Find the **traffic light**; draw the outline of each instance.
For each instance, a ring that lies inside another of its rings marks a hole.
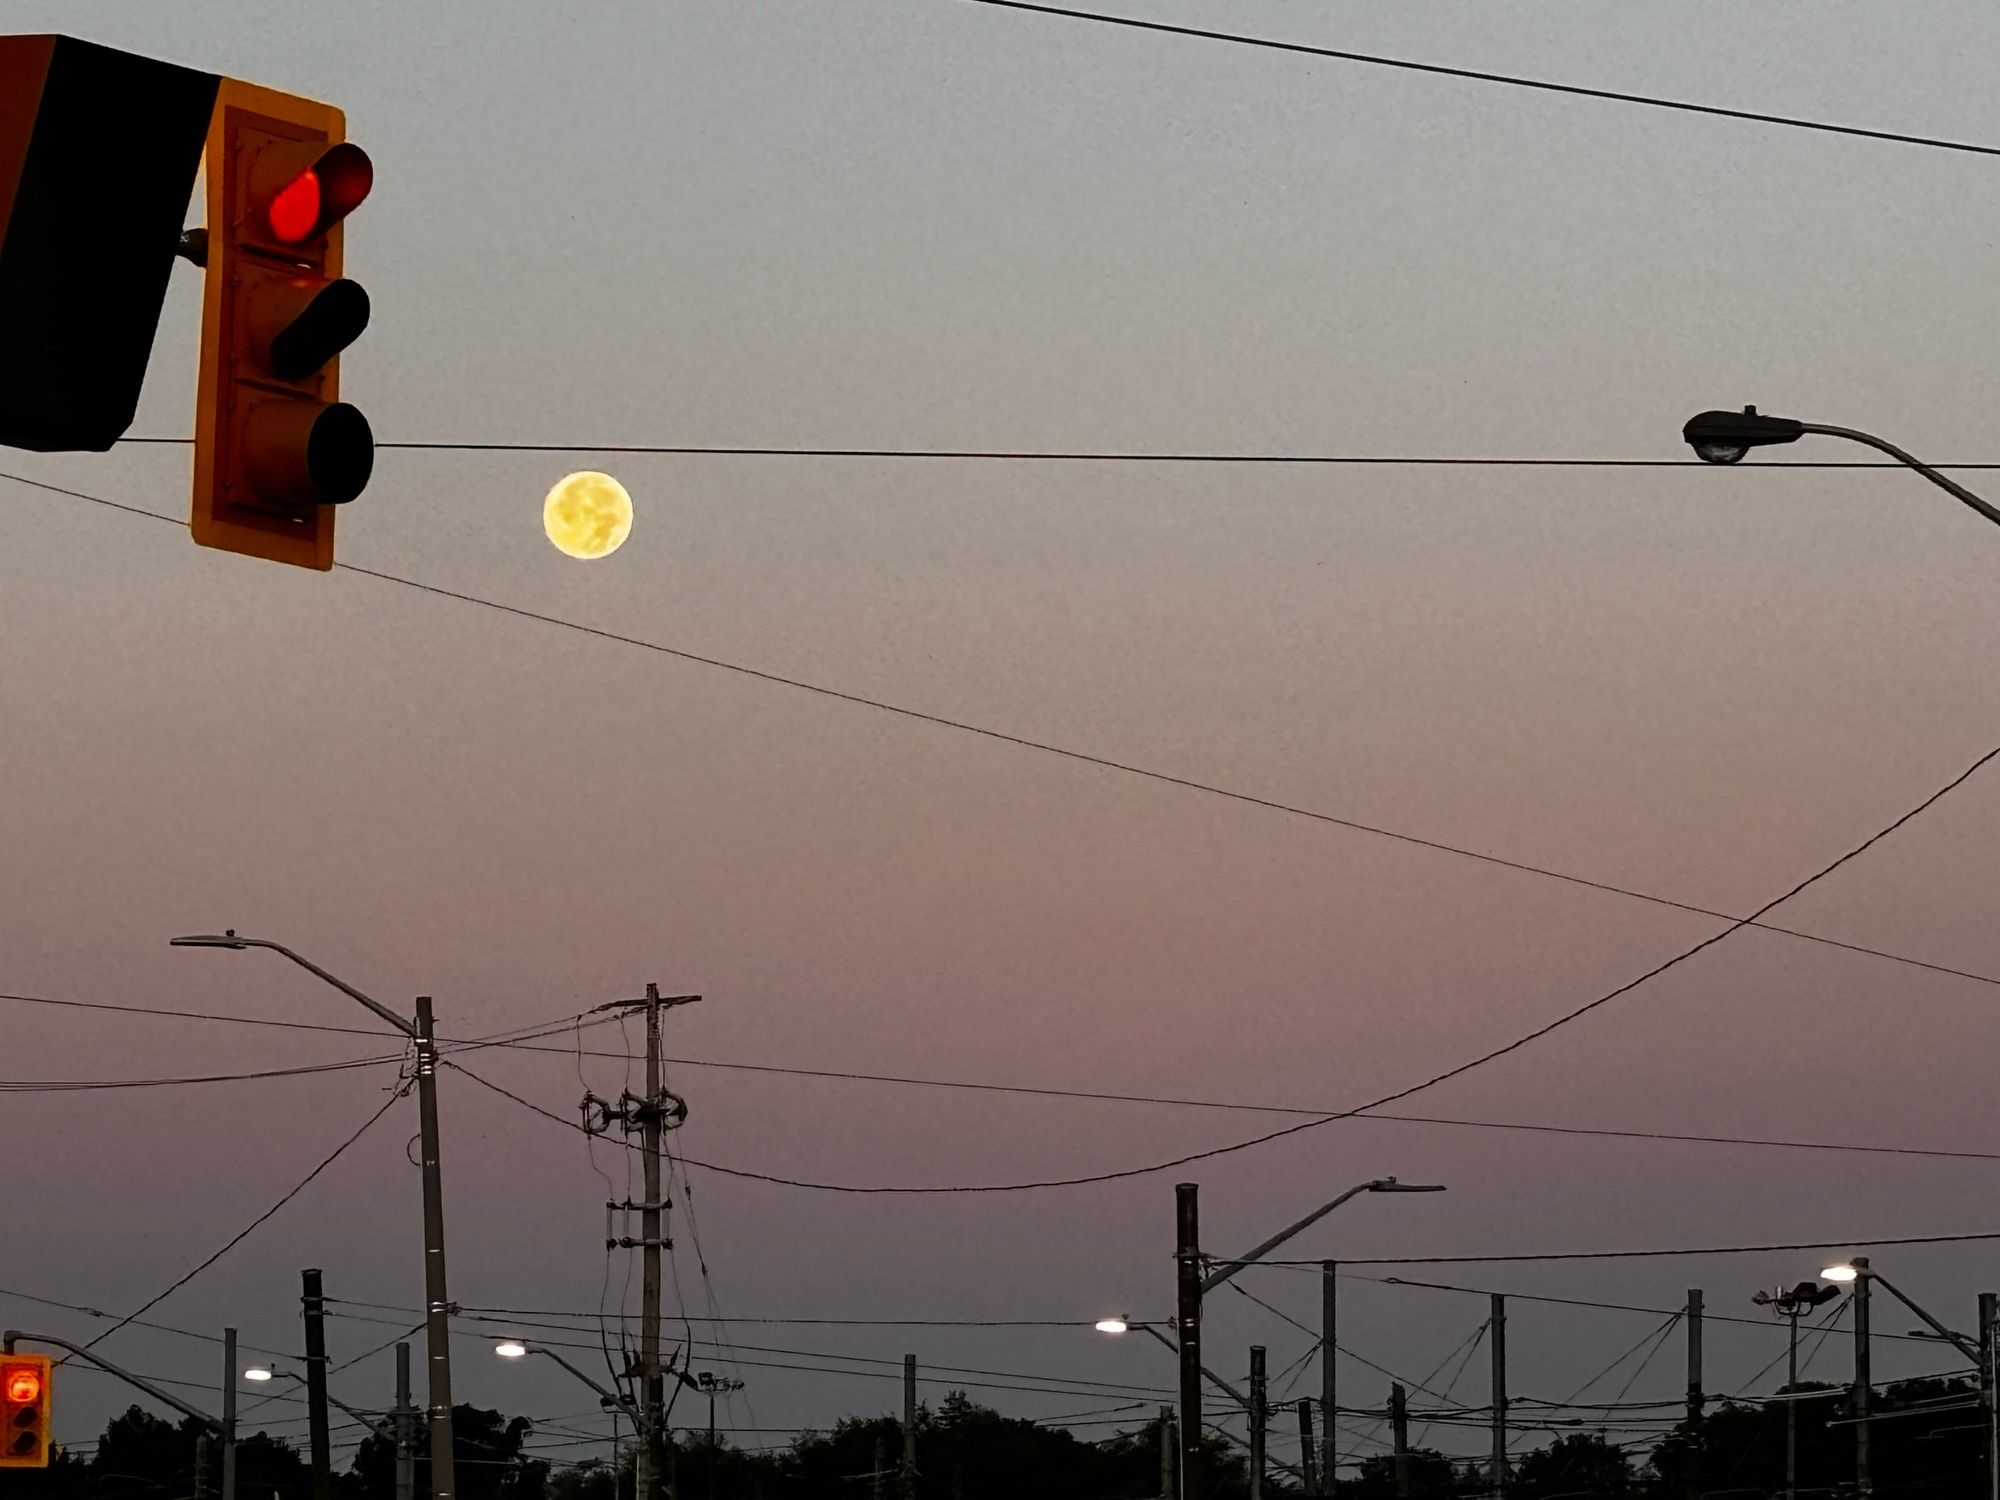
[[[0,36],[0,445],[42,451],[106,450],[123,435],[134,416],[216,95],[218,77],[61,35]]]
[[[366,198],[373,181],[367,153],[344,139],[344,116],[332,106],[235,80],[223,79],[208,134],[206,268],[194,460],[192,534],[199,544],[321,570],[333,565],[334,507],[358,497],[370,477],[375,444],[363,413],[338,399],[338,356],[368,325],[367,292],[342,276],[342,220]]]
[[[48,1356],[9,1354],[0,1357],[0,1468],[46,1468],[50,1461],[51,1393],[51,1360]]]

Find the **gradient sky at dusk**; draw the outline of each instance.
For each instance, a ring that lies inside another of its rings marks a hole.
[[[1692,412],[1735,405],[1872,429],[1937,462],[2000,461],[1991,425],[1992,159],[1393,72],[939,0],[679,0],[673,5],[12,3],[7,31],[58,30],[340,102],[379,176],[346,241],[377,322],[343,364],[343,390],[393,439],[1679,459]],[[1715,932],[1714,920],[1128,777],[339,571],[325,577],[198,549],[168,526],[0,480],[0,991],[355,1026],[365,1014],[271,955],[170,951],[168,936],[226,926],[284,941],[389,1003],[427,992],[454,1037],[557,1019],[659,984],[707,996],[669,1019],[673,1056],[1340,1108],[1474,1057]],[[1747,912],[1875,832],[2000,741],[1993,691],[2000,534],[1906,472],[1111,465],[389,452],[339,528],[342,560],[695,653],[1719,911]],[[730,1315],[1053,1320],[1169,1311],[1173,1181],[1199,1179],[1209,1247],[1237,1251],[1356,1180],[1392,1172],[1451,1192],[1353,1203],[1292,1248],[1349,1259],[2000,1231],[1993,1163],[1589,1139],[1350,1120],[1193,1169],[1067,1192],[914,1198],[811,1193],[694,1172],[694,1212],[716,1302]],[[2000,1150],[1991,985],[1748,931],[1544,1041],[1404,1105],[1412,1113],[1556,1124]],[[1156,0],[1126,13],[1475,68],[2000,144],[2000,15],[1984,5],[1481,4]],[[8,1223],[0,1321],[78,1337],[106,1326],[11,1294],[127,1311],[219,1246],[371,1114],[393,1069],[201,1087],[9,1097]],[[761,1172],[863,1185],[996,1182],[1116,1170],[1258,1133],[1276,1117],[675,1069],[688,1155]],[[442,1094],[452,1294],[465,1305],[596,1309],[605,1285],[601,1180],[578,1137],[451,1076]],[[297,1269],[320,1265],[335,1296],[415,1308],[422,1294],[407,1105],[154,1319],[295,1349]],[[1993,769],[1773,918],[1825,936],[2000,976],[1990,904],[2000,787]],[[0,1079],[172,1077],[369,1056],[366,1039],[0,1004]],[[1075,1330],[742,1328],[738,1342],[1169,1388],[1165,1350]],[[1448,1269],[1423,1279],[1669,1307],[1696,1285],[1726,1314],[1829,1258],[1800,1254]],[[1419,1380],[1485,1317],[1475,1298],[1347,1282],[1344,1342]],[[1647,1318],[1523,1303],[1509,1325],[1515,1393],[1562,1398],[1647,1331]],[[729,1426],[787,1429],[893,1404],[893,1383],[772,1368],[795,1357],[745,1351]],[[108,455],[0,455],[7,472],[184,517],[187,450],[127,447]],[[568,467],[617,472],[639,509],[623,551],[584,566],[542,540],[540,497]],[[199,277],[180,267],[135,435],[189,432]],[[1983,1245],[1879,1250],[1876,1264],[1960,1327],[2000,1270]],[[546,1417],[592,1406],[556,1369],[503,1366],[471,1335],[458,1343],[460,1399]],[[481,1072],[562,1115],[627,1077],[608,1059],[485,1053]],[[1227,1291],[1211,1307],[1211,1364],[1237,1374],[1253,1341],[1286,1367],[1308,1338]],[[146,1373],[212,1380],[210,1346],[133,1327],[102,1347]],[[1711,1329],[1709,1385],[1734,1391],[1781,1349],[1773,1330]],[[125,1395],[81,1372],[63,1386],[62,1435],[92,1437]],[[1274,1269],[1244,1286],[1312,1323],[1317,1283]],[[335,1377],[350,1403],[387,1404],[382,1355]],[[1023,1416],[1082,1411],[1089,1399],[972,1391]],[[1942,1369],[1936,1348],[1886,1342],[1878,1374]],[[1672,1344],[1631,1393],[1672,1400],[1684,1379]],[[335,1322],[336,1361],[391,1338],[390,1324]],[[681,1289],[705,1312],[692,1235],[677,1216]],[[1343,1399],[1381,1401],[1387,1379],[1344,1363]],[[1783,458],[1864,457],[1821,441]],[[1840,1338],[1811,1373],[1844,1378]],[[1457,1395],[1484,1402],[1483,1357]]]

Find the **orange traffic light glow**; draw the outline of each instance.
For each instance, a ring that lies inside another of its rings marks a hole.
[[[316,172],[308,169],[276,193],[269,206],[268,217],[272,232],[276,238],[287,244],[296,244],[312,236],[319,223],[321,210],[320,184]]]
[[[42,1389],[42,1380],[39,1372],[32,1369],[17,1369],[8,1371],[5,1382],[5,1395],[9,1402],[25,1405],[39,1401]]]

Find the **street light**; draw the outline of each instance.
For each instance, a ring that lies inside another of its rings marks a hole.
[[[1198,1185],[1186,1182],[1176,1186],[1177,1344],[1179,1359],[1180,1451],[1180,1500],[1200,1500],[1200,1448],[1203,1430],[1201,1384],[1202,1378],[1216,1379],[1201,1364],[1200,1349],[1201,1306],[1206,1295],[1354,1197],[1364,1193],[1393,1192],[1408,1193],[1445,1191],[1442,1185],[1406,1184],[1389,1175],[1355,1185],[1242,1255],[1230,1260],[1212,1261],[1203,1256],[1199,1244]],[[1330,1370],[1333,1361],[1328,1356],[1323,1367]]]
[[[1789,1326],[1787,1392],[1795,1395],[1798,1382],[1798,1328],[1801,1315],[1839,1296],[1839,1287],[1830,1285],[1822,1288],[1816,1282],[1806,1281],[1773,1294],[1760,1291],[1753,1295],[1753,1302],[1761,1306],[1771,1306],[1778,1314],[1787,1318]],[[1797,1401],[1786,1401],[1786,1500],[1796,1500],[1797,1420]],[[1827,1280],[1836,1281],[1843,1279],[1824,1272]],[[1843,1267],[1848,1273],[1847,1279],[1852,1279],[1852,1268]]]
[[[1933,468],[1885,440],[1860,430],[1761,415],[1752,405],[1739,412],[1713,410],[1700,413],[1685,424],[1682,436],[1703,462],[1725,465],[1740,462],[1752,448],[1790,443],[1807,434],[1840,437],[1875,448],[1916,471],[1989,520],[2000,524],[1999,510]]]
[[[395,1500],[414,1500],[414,1458],[410,1418],[414,1409],[407,1404],[408,1344],[397,1343],[397,1406],[386,1418],[353,1408],[330,1391],[324,1392],[326,1400],[383,1439],[392,1443],[396,1452]],[[260,1363],[245,1368],[241,1373],[244,1380],[261,1384],[280,1379],[292,1381],[311,1389],[313,1383],[307,1377],[291,1371]]]
[[[432,1500],[454,1500],[455,1482],[447,1291],[435,1076],[437,1064],[431,1001],[427,995],[416,998],[414,1021],[405,1019],[346,982],[276,941],[241,937],[231,928],[221,935],[201,934],[172,938],[170,946],[216,948],[237,951],[255,947],[273,950],[353,999],[414,1042],[420,1123],[426,1296],[427,1421],[432,1480]]]

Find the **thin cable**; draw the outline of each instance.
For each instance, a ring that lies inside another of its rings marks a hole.
[[[1763,911],[1746,918],[1610,883],[1509,859],[1084,752],[801,680],[399,576],[343,562],[334,567],[437,596],[478,605],[500,612],[861,707],[1140,778],[1311,821],[1689,913],[1749,925],[1802,940],[1999,986],[2000,979],[1757,921]],[[175,518],[0,471],[2,478],[179,526]]]
[[[1728,1255],[1837,1248],[1943,1244],[2000,1240],[2000,1231],[1975,1232],[1890,1238],[1855,1238],[1779,1244],[1439,1256],[1356,1258],[1339,1262],[1342,1266],[1513,1263]],[[1320,1261],[1287,1260],[1258,1261],[1257,1266],[1319,1267]]]
[[[1125,28],[1218,41],[1408,71],[1751,122],[1989,156],[2000,156],[2000,147],[1745,110],[1407,60],[1260,37],[1194,28],[1017,0],[971,0],[979,4],[1100,23]]]
[[[1330,1113],[1328,1108],[1166,1095],[1147,1095],[918,1076],[675,1057],[665,1057],[662,1062],[674,1066],[951,1090],[1218,1111],[1320,1117]],[[2000,1162],[2000,1152],[1597,1127],[1568,1126],[1383,1112],[1369,1114],[1369,1120],[1463,1128],[1630,1140]],[[155,1016],[376,1036],[385,1034],[361,1029],[4,993],[0,1000]],[[486,1040],[439,1037],[440,1045],[449,1049],[464,1046],[556,1054],[580,1050],[583,1057],[629,1059],[630,1053],[545,1046],[526,1039]],[[1947,970],[1962,977],[1993,983],[1984,976]]]
[[[1998,744],[1919,804],[1842,856],[1743,918],[1724,918],[1730,925],[1612,990],[1484,1054],[1360,1106],[1239,1141],[1139,1167],[1077,1177],[1004,1184],[869,1187],[819,1183],[692,1162],[727,1175],[807,1190],[907,1194],[1029,1191],[1091,1185],[1139,1177],[1246,1150],[1394,1103],[1463,1075],[1525,1047],[1623,995],[1729,937],[1849,862],[1957,788],[2000,752]],[[1383,833],[1380,829],[1148,770],[699,655],[349,564],[336,566],[396,584],[628,644],[687,660],[1074,760],[1366,832]],[[1532,868],[1454,848],[1455,853],[1514,868]],[[1577,877],[1554,877],[1602,889],[1617,889]],[[1450,848],[1401,835],[1388,835],[1407,842],[1439,848]]]
[[[1492,1327],[1490,1319],[1481,1323],[1474,1336],[1466,1345],[1458,1366],[1445,1386],[1444,1400],[1448,1403],[1456,1386]],[[1419,1431],[1414,1443],[1420,1448],[1436,1417],[1429,1417]]]
[[[0,1286],[0,1299],[12,1299],[50,1308],[73,1312],[99,1320],[116,1321],[119,1315],[92,1307],[40,1296]],[[126,1320],[134,1326],[175,1334],[213,1344],[224,1343],[222,1336],[133,1317]],[[238,1349],[288,1359],[304,1359],[298,1352],[259,1346],[238,1340]]]
[[[87,1342],[83,1348],[92,1348],[133,1322],[212,1265],[288,1204],[388,1112],[402,1095],[401,1089],[393,1092],[367,1120],[280,1198],[210,1255],[135,1310]]]
[[[1563,1408],[1575,1408],[1580,1397],[1657,1337],[1663,1336],[1679,1323],[1683,1313],[1675,1312],[1669,1316],[1657,1330],[1650,1330],[1628,1349],[1621,1353],[1609,1364],[1592,1376],[1574,1391],[1568,1401],[1556,1404]]]
[[[693,456],[767,457],[1056,462],[1233,464],[1259,465],[1677,469],[1693,473],[1714,469],[1689,459],[1555,458],[1406,455],[1345,455],[1260,453],[995,450],[924,448],[838,448],[600,443],[595,444],[480,441],[409,441],[377,441],[376,451],[391,450]],[[1743,475],[1777,469],[1905,469],[1897,460],[1774,460],[1730,471]],[[1940,471],[2000,471],[2000,462],[1932,463]],[[192,438],[127,437],[122,444],[191,446]]]
[[[1356,1117],[1435,1087],[1521,1049],[1592,1012],[1723,941],[1849,863],[1937,803],[2000,754],[1998,744],[1907,811],[1841,855],[1752,912],[1613,989],[1562,1014],[1548,1022],[1478,1056],[1350,1110],[1309,1119],[1249,1138],[1137,1167],[1067,1178],[1000,1184],[913,1186],[865,1186],[818,1182],[724,1167],[685,1157],[686,1162],[731,1176],[796,1188],[857,1194],[957,1194],[1013,1192],[1084,1186],[1139,1177],[1250,1149],[1343,1119]],[[570,1124],[509,1092],[515,1101],[565,1125]],[[460,1067],[460,1071],[498,1092],[508,1092]]]

